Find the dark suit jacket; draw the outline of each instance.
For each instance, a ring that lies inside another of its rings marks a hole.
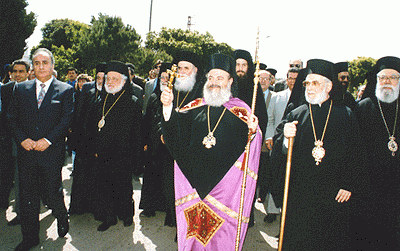
[[[37,105],[36,90],[36,80],[27,81],[15,85],[14,91],[14,95],[11,102],[8,114],[10,127],[18,147],[18,155],[19,165],[23,166],[38,165],[61,168],[63,164],[65,152],[65,137],[71,121],[73,110],[73,88],[67,84],[59,81],[54,78],[39,109]],[[36,141],[42,138],[48,139],[52,144],[44,152],[32,151],[27,151],[22,148],[21,142],[28,138]]]

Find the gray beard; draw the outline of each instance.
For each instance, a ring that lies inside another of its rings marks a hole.
[[[123,83],[113,88],[111,88],[106,84],[104,85],[106,86],[104,86],[107,93],[113,94],[117,93],[121,91],[124,85]]]
[[[399,93],[399,89],[400,89],[399,85],[396,85],[396,87],[392,87],[391,85],[386,85],[380,86],[378,83],[376,86],[376,96],[379,101],[386,103],[391,103],[398,99]],[[382,89],[385,87],[389,87],[391,88],[390,90]]]
[[[306,90],[305,97],[307,102],[311,104],[323,104],[321,103],[329,97],[327,93],[326,92],[326,87],[325,90],[312,99],[311,100],[309,96],[308,95]]]
[[[193,88],[195,84],[196,80],[196,74],[194,73],[190,74],[192,75],[185,77],[187,78],[177,78],[175,82],[175,89],[178,91],[186,92],[190,92]]]
[[[212,106],[217,107],[221,106],[225,103],[229,101],[230,97],[232,96],[230,87],[223,88],[218,92],[214,91],[210,91],[208,87],[209,83],[208,84],[208,80],[204,86],[203,93],[203,94],[206,104]]]

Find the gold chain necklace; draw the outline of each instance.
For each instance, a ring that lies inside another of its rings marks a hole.
[[[178,91],[177,100],[177,104],[176,111],[178,112],[180,108],[186,99],[188,95],[190,92],[190,91],[186,94],[183,100],[178,107],[179,99],[179,95],[180,91]]]
[[[390,131],[388,127],[382,110],[381,105],[379,100],[378,99],[378,103],[381,114],[386,128],[389,136],[388,149],[392,152],[392,156],[395,156],[395,152],[398,150],[398,146],[395,140],[395,136],[394,138],[396,128],[398,111],[398,101],[397,99],[396,113],[395,120],[394,124],[393,133],[394,134],[390,135]]]
[[[107,94],[105,100],[103,104],[102,117],[98,123],[98,129],[99,127],[98,131],[99,131],[104,127],[105,123],[105,118],[113,107],[123,94],[124,94],[125,90],[119,95],[119,96],[116,100],[108,110],[105,115],[105,103],[106,105],[107,98],[109,94]]]
[[[321,146],[323,146],[323,141],[325,134],[328,122],[330,117],[332,106],[332,99],[329,110],[329,111],[322,135],[321,140],[317,140],[317,139],[313,117],[311,104],[309,104],[310,114],[312,125],[313,132],[315,140],[314,145],[315,143],[315,146],[312,151],[312,155],[314,158],[316,162],[316,165],[319,165],[320,161],[321,162],[325,155],[325,149]]]
[[[207,120],[208,122],[208,130],[209,132],[207,136],[205,136],[202,142],[204,146],[208,149],[212,148],[211,147],[216,145],[216,139],[213,135],[213,134],[220,122],[226,110],[226,106],[222,113],[213,130],[211,132],[210,121],[210,114],[209,116],[210,110],[210,106],[208,106]]]

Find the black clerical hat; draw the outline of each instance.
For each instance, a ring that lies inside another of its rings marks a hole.
[[[162,63],[161,64],[159,73],[159,77],[160,77],[162,72],[166,72],[167,70],[172,68],[172,63],[168,62],[164,62]]]
[[[111,71],[114,71],[122,74],[126,76],[126,77],[130,77],[129,76],[128,66],[126,64],[119,61],[112,61],[108,63],[107,66],[105,73],[106,74]]]
[[[190,51],[179,51],[175,54],[174,58],[173,63],[177,65],[181,61],[186,61],[192,63],[195,67],[200,68],[201,68],[201,60],[199,56],[195,53]]]
[[[96,68],[96,74],[99,72],[105,72],[106,70],[107,64],[105,63],[101,63],[97,65]]]
[[[217,53],[210,56],[209,63],[207,68],[207,72],[208,72],[212,69],[219,69],[223,70],[227,72],[233,77],[233,76],[236,72],[236,68],[235,63],[232,57],[224,54],[218,53]]]
[[[335,81],[333,80],[338,78],[336,77],[334,77],[334,64],[331,62],[321,59],[312,59],[308,61],[307,62],[307,67],[310,71],[309,74],[318,74],[323,76],[327,78],[332,81]]]
[[[252,76],[254,74],[255,68],[253,63],[251,54],[247,51],[246,50],[238,49],[239,50],[235,50],[233,53],[234,60],[236,60],[240,58],[246,60],[248,64],[248,73],[247,71],[248,76]]]
[[[238,91],[237,81],[236,68],[236,64],[234,59],[230,56],[225,54],[217,53],[216,54],[212,54],[209,59],[208,67],[207,68],[207,74],[210,70],[215,69],[220,69],[225,71],[228,72],[233,79],[234,80],[231,86],[231,92],[233,97],[237,97]]]
[[[337,74],[343,72],[348,72],[348,62],[339,62],[335,64],[334,67],[335,71]]]
[[[135,66],[131,63],[127,63],[125,64],[129,67],[127,68],[131,68],[133,72],[134,70],[135,72]]]
[[[267,65],[263,63],[260,63],[259,69],[262,70],[266,70],[267,69]],[[256,67],[256,64],[255,65]]]
[[[274,77],[276,74],[277,72],[278,71],[272,68],[267,68],[266,71],[267,71],[273,75]]]
[[[396,57],[390,56],[386,56],[388,57],[383,57],[378,60],[376,64],[376,73],[379,73],[381,70],[386,69],[392,69],[398,71],[400,74],[400,59]]]

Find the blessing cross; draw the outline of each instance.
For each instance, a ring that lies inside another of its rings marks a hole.
[[[168,88],[171,89],[173,88],[172,82],[173,83],[175,77],[179,77],[178,78],[181,76],[177,73],[177,67],[174,63],[174,65],[172,65],[171,70],[167,69],[167,72],[170,76],[170,78],[168,82]]]

